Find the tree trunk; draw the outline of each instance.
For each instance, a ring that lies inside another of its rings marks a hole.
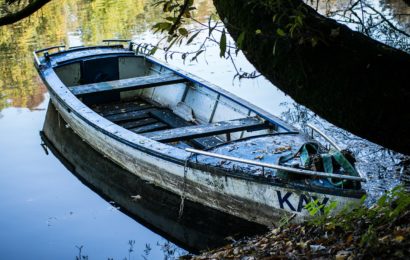
[[[255,67],[261,73],[276,86],[290,96],[297,102],[307,107],[328,121],[359,136],[401,153],[410,154],[410,55],[404,52],[387,46],[320,15],[313,9],[298,0],[214,0],[214,5],[232,37],[236,40],[245,31],[245,36],[240,45],[246,57]],[[290,35],[290,28],[298,18],[303,24]]]

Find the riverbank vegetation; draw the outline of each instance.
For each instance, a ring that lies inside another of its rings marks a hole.
[[[404,258],[410,254],[410,194],[403,187],[399,186],[378,199],[377,203],[368,208],[363,201],[359,206],[349,206],[333,217],[331,213],[315,215],[312,220],[304,224],[286,224],[272,229],[266,234],[234,241],[226,246],[195,256],[184,256],[185,259],[301,259],[372,259],[376,258],[381,259]]]

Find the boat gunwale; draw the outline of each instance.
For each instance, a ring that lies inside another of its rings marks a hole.
[[[114,52],[110,53],[96,54],[84,56],[77,57],[67,60],[60,61],[56,61],[54,66],[51,66],[54,68],[52,69],[61,67],[74,63],[81,61],[85,59],[89,60],[93,60],[95,58],[103,56],[106,57],[135,57],[135,55],[133,52],[125,51],[123,52]]]
[[[69,111],[69,113],[73,113],[80,119],[98,131],[119,142],[142,152],[179,165],[184,166],[191,155],[192,154],[181,149],[164,144],[129,131],[106,119],[88,107],[76,97],[60,79],[54,70],[55,66],[42,62],[42,66],[37,67],[40,73],[41,77],[47,85],[49,90],[61,105]],[[219,175],[225,177],[230,177],[247,181],[256,182],[262,184],[290,188],[290,189],[301,190],[339,196],[344,197],[361,198],[365,193],[363,189],[353,190],[330,188],[308,185],[303,185],[292,182],[280,182],[276,179],[268,179],[263,177],[251,175],[241,172],[233,174],[229,171],[212,166],[198,163],[188,162],[193,169],[200,170],[206,169],[209,173]],[[271,115],[258,107],[259,112],[254,110],[255,106],[231,93],[224,90],[217,86],[195,76],[191,79],[191,74],[163,63],[145,55],[137,55],[134,53],[129,57],[142,57],[168,69],[179,75],[218,93],[237,103],[242,105],[258,115],[262,117],[260,114],[265,112],[269,117]],[[110,126],[115,126],[125,131],[128,137],[127,139],[123,136],[119,135],[118,131],[110,131],[101,125],[105,121],[111,123]],[[149,148],[149,145],[142,145],[129,140],[133,135],[142,140],[157,144],[156,147]],[[161,146],[166,147],[170,150],[174,150],[184,155],[185,160],[175,156],[167,154],[159,148]],[[68,96],[76,101],[82,107],[75,109],[75,104],[69,104],[62,95]],[[78,111],[85,108],[88,114],[92,113],[93,116],[98,118],[98,123],[92,121],[87,117],[86,112]],[[60,82],[66,91],[61,95],[55,91]],[[109,56],[121,54],[122,53],[103,53],[92,56]],[[72,58],[66,62],[76,59],[75,63],[79,58]],[[225,96],[230,93],[233,97]],[[81,59],[88,57],[84,56]]]
[[[89,46],[71,47],[71,48],[56,52],[55,52],[48,54],[48,57],[53,57],[59,55],[73,52],[86,50],[101,49],[124,49],[124,46],[120,44],[116,44],[118,45],[103,45]],[[34,52],[42,51],[43,50],[38,50]],[[130,51],[129,49],[128,51]]]

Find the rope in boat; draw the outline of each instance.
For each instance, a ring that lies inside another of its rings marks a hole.
[[[192,156],[196,154],[193,153],[190,153],[190,154],[185,161],[184,166],[184,178],[182,191],[181,196],[181,200],[178,215],[178,217],[179,221],[182,217],[184,208],[185,195],[186,189],[186,184],[188,168],[188,163]]]

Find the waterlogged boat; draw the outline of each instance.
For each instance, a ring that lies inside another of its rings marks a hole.
[[[185,199],[264,225],[273,225],[281,219],[290,219],[298,223],[310,216],[304,205],[314,200],[318,207],[336,205],[336,211],[350,202],[358,201],[365,194],[359,182],[366,181],[356,172],[353,156],[347,152],[336,149],[329,150],[308,136],[269,113],[204,80],[149,56],[134,53],[134,46],[131,42],[125,49],[122,44],[85,47],[68,48],[57,46],[35,51],[35,66],[48,88],[51,100],[66,123],[78,135],[98,152],[139,177],[180,196],[180,214],[183,214]]]
[[[208,249],[222,246],[227,243],[226,237],[236,239],[242,237],[266,232],[266,227],[242,219],[202,205],[188,201],[184,202],[184,213],[179,217],[180,197],[175,194],[145,181],[115,164],[93,149],[69,128],[65,128],[65,123],[55,109],[54,105],[50,102],[47,112],[43,128],[40,133],[44,146],[49,150],[59,159],[66,168],[84,184],[124,213],[146,227],[168,240],[190,252],[195,253]],[[176,257],[167,257],[172,259]]]

